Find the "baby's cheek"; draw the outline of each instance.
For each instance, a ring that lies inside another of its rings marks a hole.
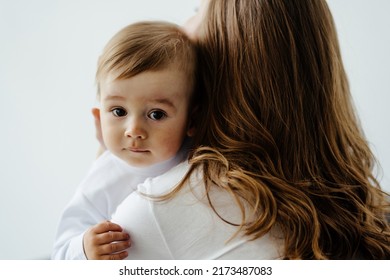
[[[105,129],[102,130],[103,138],[104,142],[108,149],[114,149],[118,148],[119,145],[120,147],[121,140],[120,142],[121,137],[119,134],[118,130],[110,126],[106,126]]]
[[[164,157],[164,159],[168,159],[174,156],[179,150],[181,146],[183,141],[181,138],[177,137],[178,138],[166,137],[168,138],[161,139],[161,157]]]

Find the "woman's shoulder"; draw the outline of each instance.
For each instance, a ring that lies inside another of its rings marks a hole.
[[[186,175],[190,171],[191,165],[186,159],[172,168],[166,172],[156,177],[149,178],[142,184],[138,185],[138,190],[143,193],[150,195],[162,195],[167,193],[177,186]],[[191,181],[198,177],[199,170],[195,170],[191,175],[190,180]]]

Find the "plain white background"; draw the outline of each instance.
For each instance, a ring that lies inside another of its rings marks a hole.
[[[95,140],[93,122],[90,111],[95,103],[95,90],[94,78],[97,58],[105,44],[115,32],[129,23],[139,20],[167,20],[182,24],[195,13],[199,0],[83,0],[79,1],[61,0],[0,0],[0,164],[0,259],[40,259],[49,257],[60,213],[73,194],[93,160],[98,146]],[[382,166],[379,177],[386,191],[390,192],[390,148],[388,144],[390,137],[390,77],[388,69],[390,65],[390,34],[388,30],[390,23],[390,2],[386,0],[329,0],[337,26],[345,64],[349,77],[354,99],[367,137]]]

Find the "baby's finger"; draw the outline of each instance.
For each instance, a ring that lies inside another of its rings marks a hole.
[[[93,227],[93,232],[97,234],[99,234],[111,231],[121,232],[123,231],[122,227],[121,227],[117,224],[113,223],[109,221],[105,221],[98,224]]]
[[[112,254],[119,253],[131,247],[131,245],[130,241],[120,241],[118,242],[114,242],[100,246],[98,250],[100,255],[108,255]]]
[[[128,255],[129,254],[125,251],[115,254],[101,256],[103,257],[99,259],[108,260],[121,260],[125,259]]]
[[[125,232],[120,232],[110,231],[98,235],[96,236],[97,240],[97,244],[106,244],[119,241],[126,241],[130,242],[130,236],[129,234]]]

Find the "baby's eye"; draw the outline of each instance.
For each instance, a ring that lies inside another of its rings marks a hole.
[[[115,117],[122,117],[127,115],[127,114],[126,110],[125,110],[121,108],[115,108],[111,110],[111,111]]]
[[[148,115],[149,118],[153,120],[160,120],[166,117],[166,113],[162,111],[158,110],[153,110],[155,111],[151,111]]]

